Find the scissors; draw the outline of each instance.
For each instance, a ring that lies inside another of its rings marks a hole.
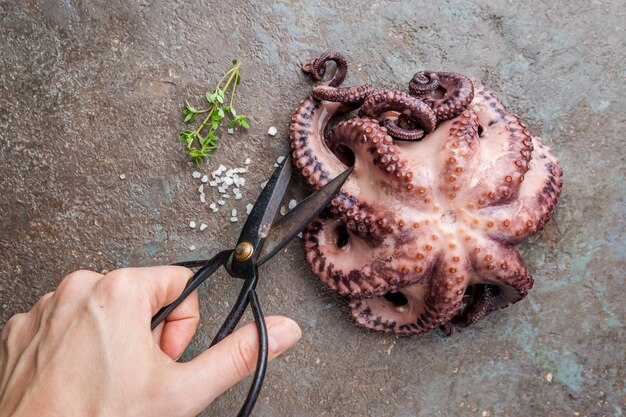
[[[275,222],[273,222],[292,175],[291,157],[289,156],[277,167],[258,198],[247,219],[240,234],[235,248],[222,251],[209,260],[182,262],[174,264],[191,268],[199,267],[187,284],[180,296],[172,303],[164,307],[152,318],[151,326],[153,330],[189,295],[223,265],[231,277],[243,279],[242,288],[234,305],[209,346],[217,344],[232,332],[240,321],[246,309],[250,305],[257,328],[259,343],[257,363],[252,383],[238,417],[248,417],[256,403],[266,371],[268,355],[268,335],[258,296],[255,290],[259,279],[258,268],[277,253],[309,224],[328,204],[333,197],[340,189],[352,171],[353,167],[348,169],[308,197],[284,216]]]

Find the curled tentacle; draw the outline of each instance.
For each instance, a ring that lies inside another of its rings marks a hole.
[[[423,71],[415,74],[409,84],[409,90],[411,94],[420,96],[423,95],[430,94],[435,92],[439,86],[439,76],[436,72],[430,71]]]
[[[424,135],[424,130],[415,127],[414,123],[404,115],[400,115],[398,118],[389,117],[383,120],[383,125],[387,128],[389,135],[397,140],[416,141],[421,139]]]
[[[343,81],[347,73],[348,64],[345,56],[340,53],[332,51],[327,51],[320,55],[320,57],[311,60],[305,63],[302,68],[304,72],[310,74],[313,79],[317,81],[321,81],[325,74],[326,70],[326,64],[330,61],[335,62],[336,66],[336,70],[332,77],[327,83],[328,86],[333,87],[338,87]]]
[[[369,95],[363,104],[360,111],[360,115],[375,118],[382,122],[387,126],[391,126],[389,133],[394,139],[401,140],[417,140],[422,138],[424,134],[433,131],[436,125],[436,117],[431,108],[422,101],[402,92],[396,91],[383,90]],[[410,120],[411,125],[402,119],[406,118]],[[414,129],[409,129],[409,127],[414,127]],[[400,125],[404,122],[404,126]]]
[[[438,121],[441,121],[453,118],[460,114],[468,107],[472,100],[474,95],[474,89],[472,81],[469,78],[457,73],[424,71],[416,73],[409,84],[409,89],[412,94],[425,102],[432,108],[436,115]],[[435,87],[435,78],[438,81]]]
[[[337,52],[328,51],[324,53],[318,58],[309,61],[303,65],[303,71],[309,74],[315,81],[321,81],[326,71],[326,64],[330,61],[336,62],[336,67],[335,72],[329,80],[314,87],[312,93],[313,97],[319,100],[348,103],[357,103],[363,101],[373,90],[372,86],[368,84],[352,87],[338,87],[344,80],[347,74],[348,64],[345,56]]]

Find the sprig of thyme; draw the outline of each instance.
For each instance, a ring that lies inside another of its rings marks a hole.
[[[184,117],[184,122],[190,125],[194,123],[199,115],[204,115],[204,119],[195,130],[185,130],[180,133],[180,141],[186,144],[185,150],[191,157],[192,161],[198,164],[205,158],[211,156],[212,152],[218,147],[217,142],[219,138],[216,133],[222,121],[226,118],[230,118],[227,128],[232,129],[236,127],[249,128],[248,118],[242,115],[238,115],[233,105],[236,88],[240,81],[240,62],[233,60],[232,66],[221,78],[214,90],[205,93],[205,97],[210,107],[198,110],[186,101],[182,113]],[[225,105],[226,98],[229,93],[228,105]]]

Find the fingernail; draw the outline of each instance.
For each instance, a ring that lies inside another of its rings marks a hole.
[[[295,344],[301,337],[302,333],[298,325],[292,319],[286,319],[268,326],[268,347],[271,352],[275,354],[278,354],[283,352]]]

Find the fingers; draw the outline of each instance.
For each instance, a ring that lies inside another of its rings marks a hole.
[[[56,303],[61,305],[67,302],[72,302],[89,294],[93,289],[94,285],[98,283],[104,276],[104,275],[88,270],[79,270],[69,274],[60,282],[53,295]]]
[[[195,334],[199,321],[199,313],[198,296],[197,291],[194,291],[178,306],[165,318],[165,325],[162,330],[158,343],[162,351],[174,360],[180,357]]]
[[[176,398],[185,398],[181,405],[189,408],[188,413],[198,413],[209,405],[215,398],[254,371],[256,366],[258,347],[258,339],[256,326],[252,323],[232,334],[190,362],[178,365],[177,371],[177,383],[171,386],[180,392],[173,393]],[[293,320],[285,317],[277,316],[265,318],[268,332],[269,361],[295,344],[301,338],[301,330]],[[194,403],[188,399],[197,399]]]
[[[141,320],[148,323],[153,315],[163,307],[171,303],[178,298],[193,274],[189,269],[178,266],[160,266],[156,267],[134,268],[120,269],[107,274],[98,285],[112,295],[117,293],[125,303],[133,303],[135,308],[140,307],[145,313],[140,313]],[[199,311],[197,291],[194,291],[166,317],[165,322],[158,326],[152,334],[152,338],[165,354],[175,360],[181,355],[195,333],[199,320]]]
[[[110,292],[130,293],[143,295],[139,301],[148,300],[147,307],[150,309],[151,315],[155,314],[159,309],[175,300],[182,292],[187,282],[193,274],[188,268],[177,266],[159,266],[155,267],[133,268],[125,268],[113,271],[106,275],[99,285]]]

